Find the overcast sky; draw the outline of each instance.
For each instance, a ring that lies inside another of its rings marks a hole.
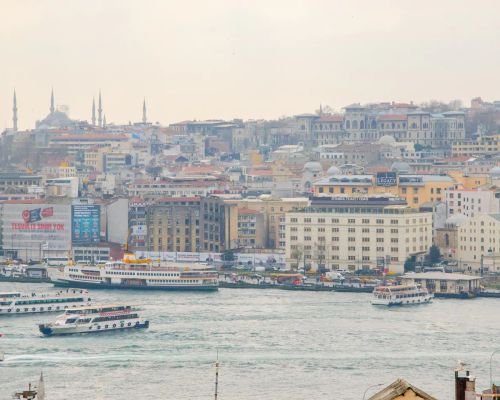
[[[472,97],[481,96],[486,100],[500,100],[500,1],[421,0],[417,1],[358,1],[188,0],[53,0],[1,0],[0,44],[2,64],[0,71],[0,128],[12,126],[12,90],[17,89],[20,129],[33,128],[36,120],[45,117],[49,109],[50,87],[54,87],[57,105],[68,105],[71,118],[90,119],[92,97],[101,89],[108,122],[138,121],[141,117],[142,99],[146,98],[150,120],[166,124],[186,119],[231,118],[271,118],[314,111],[321,102],[337,109],[354,102],[450,100],[459,98],[468,104]]]

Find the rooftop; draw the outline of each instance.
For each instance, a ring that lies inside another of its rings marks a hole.
[[[407,273],[403,275],[403,279],[422,279],[437,280],[460,281],[473,281],[482,279],[482,277],[478,277],[474,276],[457,273],[433,272],[425,272],[421,273]]]

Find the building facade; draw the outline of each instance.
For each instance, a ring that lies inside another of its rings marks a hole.
[[[375,199],[326,201],[315,205],[314,200],[310,207],[286,213],[286,259],[289,266],[296,268],[306,265],[317,265],[333,269],[345,269],[354,270],[386,267],[395,272],[402,272],[405,262],[408,257],[426,253],[432,244],[432,213],[418,211],[402,205],[391,205],[392,200]]]

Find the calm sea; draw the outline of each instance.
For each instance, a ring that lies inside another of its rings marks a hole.
[[[489,356],[500,344],[499,299],[435,300],[433,304],[407,308],[379,308],[369,305],[370,294],[296,292],[274,290],[221,289],[218,293],[188,293],[113,291],[90,292],[98,302],[125,302],[141,306],[151,323],[150,330],[44,338],[39,334],[36,323],[53,321],[55,314],[0,318],[0,350],[6,352],[6,359],[0,366],[0,399],[9,399],[12,393],[37,380],[41,370],[45,376],[47,400],[64,400],[75,397],[80,400],[165,399],[213,399],[216,354],[218,348],[220,365],[219,382],[219,399],[346,399],[361,399],[366,388],[374,384],[388,384],[398,378],[404,378],[439,399],[453,399],[453,372],[458,360],[466,362],[477,379],[478,388],[485,389],[489,381]],[[55,290],[48,285],[0,284],[0,290],[39,291]],[[500,381],[500,354],[493,367]]]

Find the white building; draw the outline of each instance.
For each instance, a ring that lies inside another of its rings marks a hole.
[[[334,269],[345,268],[351,270],[385,267],[392,271],[402,272],[407,257],[425,254],[432,244],[432,212],[420,212],[403,205],[389,205],[395,201],[388,199],[371,199],[367,198],[351,199],[346,198],[319,205],[313,205],[300,211],[286,213],[286,264],[294,269],[303,265],[319,265]],[[403,200],[394,204],[404,204]]]
[[[496,213],[500,212],[500,189],[491,190],[478,188],[480,189],[449,189],[445,191],[445,195],[447,207],[448,216],[459,214],[462,214],[468,217],[474,217],[481,213]]]
[[[479,214],[468,219],[459,226],[457,243],[458,251],[457,257],[461,266],[467,271],[472,272],[479,272],[482,264],[488,271],[500,272],[500,213],[493,213],[491,214]]]

